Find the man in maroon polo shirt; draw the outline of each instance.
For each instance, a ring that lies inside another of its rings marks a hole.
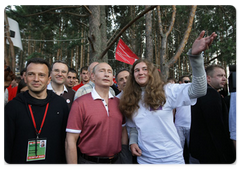
[[[95,87],[94,87],[92,92],[82,96],[76,99],[73,104],[69,115],[67,127],[66,132],[67,132],[66,141],[66,153],[67,163],[88,163],[86,164],[95,163],[121,163],[119,156],[119,152],[122,150],[121,145],[128,143],[127,131],[126,130],[124,117],[121,113],[118,108],[119,99],[115,98],[109,91],[109,87],[112,85],[113,75],[113,71],[110,65],[106,63],[100,63],[93,68],[93,73],[91,76],[95,83]],[[80,151],[79,157],[78,159],[77,152],[77,146]],[[79,141],[78,141],[79,135],[80,137]],[[77,140],[78,143],[76,147]]]

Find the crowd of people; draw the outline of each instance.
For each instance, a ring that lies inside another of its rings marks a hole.
[[[113,68],[106,62],[95,62],[81,68],[79,84],[77,72],[62,61],[56,61],[50,66],[48,62],[40,58],[34,58],[29,60],[21,74],[18,85],[10,85],[12,80],[17,81],[9,67],[5,66],[4,71],[5,95],[4,148],[5,162],[19,164],[31,163],[36,164],[61,164],[65,163],[72,164],[156,164],[179,164],[190,163],[194,164],[219,163],[228,164],[236,162],[236,107],[233,94],[230,101],[230,114],[223,98],[218,91],[226,85],[227,80],[224,68],[218,65],[210,65],[205,70],[204,66],[202,52],[210,46],[217,35],[213,33],[205,38],[203,30],[194,43],[188,53],[192,71],[192,77],[186,76],[180,77],[179,82],[175,83],[174,79],[169,79],[169,82],[165,82],[156,67],[146,59],[137,59],[130,70],[124,69],[118,70],[115,78],[117,83],[113,83]],[[16,93],[13,88],[17,88]]]

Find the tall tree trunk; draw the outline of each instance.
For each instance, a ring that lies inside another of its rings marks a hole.
[[[3,3],[2,6],[2,59],[4,59],[5,60],[7,65],[9,65],[9,62],[7,56],[8,55],[7,52],[7,41],[6,43],[7,37],[6,33],[7,31],[7,17],[5,9],[5,5]]]
[[[10,54],[11,62],[11,66],[9,62],[9,58],[8,60],[7,56],[4,56],[6,63],[7,64],[9,65],[10,65],[10,66],[12,71],[13,71],[14,74],[15,72],[15,55],[14,46],[12,41],[10,37],[10,32],[9,25],[5,9],[4,12],[4,21],[6,28],[5,32],[6,34],[7,39],[9,43]],[[4,41],[6,42],[6,40],[4,37]],[[4,43],[5,47],[6,47],[6,43]],[[4,48],[6,49],[8,48]]]
[[[100,29],[101,25],[100,20],[101,22],[100,15],[100,6],[89,6],[89,10],[91,11],[91,15],[89,17],[89,34],[88,38],[90,45],[90,52],[89,57],[90,63],[97,61],[100,55],[101,50],[101,31]]]
[[[169,74],[169,69],[177,60],[180,56],[188,40],[190,32],[191,32],[192,25],[194,18],[197,6],[192,6],[189,18],[187,25],[186,32],[185,30],[184,36],[181,42],[175,55],[170,60],[166,61],[166,50],[167,38],[169,34],[172,30],[175,20],[176,12],[176,8],[174,5],[173,8],[172,19],[169,27],[167,32],[164,34],[163,32],[161,20],[161,13],[159,5],[158,8],[158,18],[160,30],[161,38],[165,40],[162,40],[162,44],[161,47],[162,53],[160,57],[160,61],[162,59],[161,67],[161,71],[165,79],[167,79]]]
[[[84,48],[83,37],[84,37],[83,33],[84,31],[82,27],[81,32],[81,38],[82,36],[80,50],[81,54],[80,59],[80,63],[79,68],[81,68],[85,65],[83,63],[84,61]]]
[[[24,62],[23,55],[23,51],[21,49],[19,59],[19,70],[21,71],[24,67]]]
[[[130,47],[135,54],[137,55],[137,45],[136,30],[136,26],[135,21],[129,29],[130,34],[129,35],[130,39],[131,39],[130,43]],[[136,17],[136,13],[135,10],[136,6],[135,5],[131,5],[130,7],[129,5],[129,9],[128,7],[129,11],[131,20],[132,20]]]
[[[153,62],[153,46],[152,31],[152,18],[151,13],[153,12],[149,11],[150,12],[146,13],[146,17],[145,18],[146,24],[145,28],[146,32],[146,58],[150,59],[148,60],[152,62]],[[145,10],[146,9],[150,6],[145,6]]]
[[[158,49],[157,34],[157,26],[156,22],[153,22],[153,28],[152,26],[153,30],[153,36],[154,40],[153,38],[154,44],[154,54],[153,52],[154,56],[155,62],[158,69],[159,69],[158,60],[159,59],[158,56]],[[153,21],[156,16],[155,10],[154,9],[152,15],[153,13]]]
[[[107,32],[106,17],[105,7],[106,6],[102,5],[100,7],[100,19],[101,25],[100,23],[101,37],[101,50],[98,52],[100,53],[103,48],[104,50],[107,46]],[[103,61],[108,63],[108,53],[107,53],[103,56],[102,60],[103,58]]]
[[[71,58],[70,63],[71,61],[70,66],[72,69],[73,65],[73,60],[74,52],[74,48],[72,48],[71,51]]]
[[[79,46],[78,45],[74,48],[76,48],[75,52],[76,51],[75,63],[76,65],[75,64],[75,69],[78,73],[79,63]]]
[[[63,52],[63,44],[61,43],[60,53],[59,58],[60,62],[62,60]]]
[[[175,56],[174,56],[169,60],[167,64],[169,67],[173,65],[177,60],[180,56],[182,52],[183,51],[185,46],[187,42],[191,31],[194,18],[197,7],[198,6],[192,6],[190,13],[189,19],[187,25],[186,32],[185,30],[184,36],[181,42],[181,44],[180,44],[176,53]]]
[[[31,54],[31,40],[30,42],[31,38],[31,30],[29,29],[28,42],[28,56],[32,55]],[[30,21],[28,29],[29,28],[31,27],[31,22]]]
[[[81,51],[83,58],[82,62],[82,66],[83,66],[87,65],[85,57],[85,47],[86,47],[85,43],[85,39],[86,35],[85,37],[86,34],[84,29],[82,27],[82,35],[81,44],[83,44],[82,47],[82,53]]]
[[[35,40],[33,44],[32,50],[33,54],[35,52],[36,42]]]
[[[42,49],[41,51],[42,42],[39,42],[39,46],[37,52],[40,53],[41,53]]]
[[[6,46],[7,37],[6,30],[3,31],[5,32],[4,39],[4,61],[6,65],[9,65],[9,61],[7,55],[8,57],[7,52],[7,44]]]
[[[58,46],[56,60],[61,60],[62,50],[62,42],[58,41],[57,42]],[[60,17],[59,22],[59,33],[58,33],[60,37],[62,37],[63,25],[63,19],[64,18]]]
[[[167,44],[167,39],[169,35],[173,28],[175,22],[176,12],[176,6],[172,6],[173,10],[172,17],[169,28],[168,29],[165,34],[163,31],[163,25],[161,19],[161,13],[160,6],[157,7],[158,18],[159,28],[161,37],[161,41],[160,58],[160,65],[161,71],[163,75],[165,78],[166,79],[167,79],[169,71],[168,68],[169,70],[169,68],[165,66],[166,62],[166,58]]]
[[[105,49],[104,50],[100,55],[99,58],[101,59],[111,47],[118,39],[127,28],[128,28],[136,21],[140,18],[146,13],[151,10],[152,10],[157,6],[151,6],[147,9],[146,9],[137,16],[131,21],[123,28],[122,29],[115,37],[111,42],[112,43],[109,43],[108,47]]]
[[[158,59],[158,63],[157,64],[159,65],[159,69],[162,70],[162,65],[160,64],[164,62],[160,61],[163,59],[159,56],[161,56],[160,52],[161,48],[161,36],[160,39],[157,46],[158,46],[158,57],[157,55]]]
[[[87,62],[86,65],[90,65],[90,58],[89,60],[90,56],[89,53],[90,55],[90,46],[86,47],[88,48],[87,58]]]
[[[53,56],[55,55],[51,54],[50,53],[50,57],[48,59],[49,64],[52,65],[53,61]],[[43,54],[44,56],[44,51]],[[46,58],[46,60],[47,60],[47,59]]]

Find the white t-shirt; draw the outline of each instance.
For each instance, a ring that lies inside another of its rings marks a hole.
[[[161,163],[163,162],[158,162],[159,158],[163,158],[170,157],[183,151],[182,149],[177,131],[173,121],[173,114],[172,109],[182,106],[189,105],[196,103],[197,99],[190,99],[188,95],[188,89],[191,84],[168,84],[164,87],[166,98],[166,102],[163,107],[159,107],[159,109],[154,111],[150,108],[145,106],[144,105],[141,100],[138,104],[140,108],[135,112],[133,117],[133,121],[129,120],[127,124],[131,127],[136,127],[138,134],[138,144],[142,152],[142,156],[138,157],[138,163],[142,164],[144,163],[148,163],[149,159],[152,159],[152,163]],[[180,162],[174,157],[173,163],[176,160],[176,162]],[[144,95],[144,90],[142,93],[142,100]],[[181,156],[179,159],[183,159]]]
[[[190,129],[191,123],[191,105],[187,106],[183,106],[176,108],[175,121],[175,126],[181,127],[185,127]]]

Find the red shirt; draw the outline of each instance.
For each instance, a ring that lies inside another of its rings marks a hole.
[[[82,82],[81,83],[77,85],[72,88],[74,91],[77,91],[80,87],[84,85]]]
[[[69,114],[68,122],[66,131],[72,133],[80,133],[80,139],[78,145],[82,153],[91,156],[96,156],[109,157],[115,155],[121,151],[121,146],[122,126],[125,122],[123,116],[118,108],[119,100],[118,98],[109,98],[108,103],[108,107],[109,117],[101,99],[93,99],[92,94],[93,93],[89,93],[76,99],[73,103],[71,110]]]
[[[8,101],[10,101],[15,97],[16,97],[18,86],[12,88],[11,84],[7,89],[8,89]]]

